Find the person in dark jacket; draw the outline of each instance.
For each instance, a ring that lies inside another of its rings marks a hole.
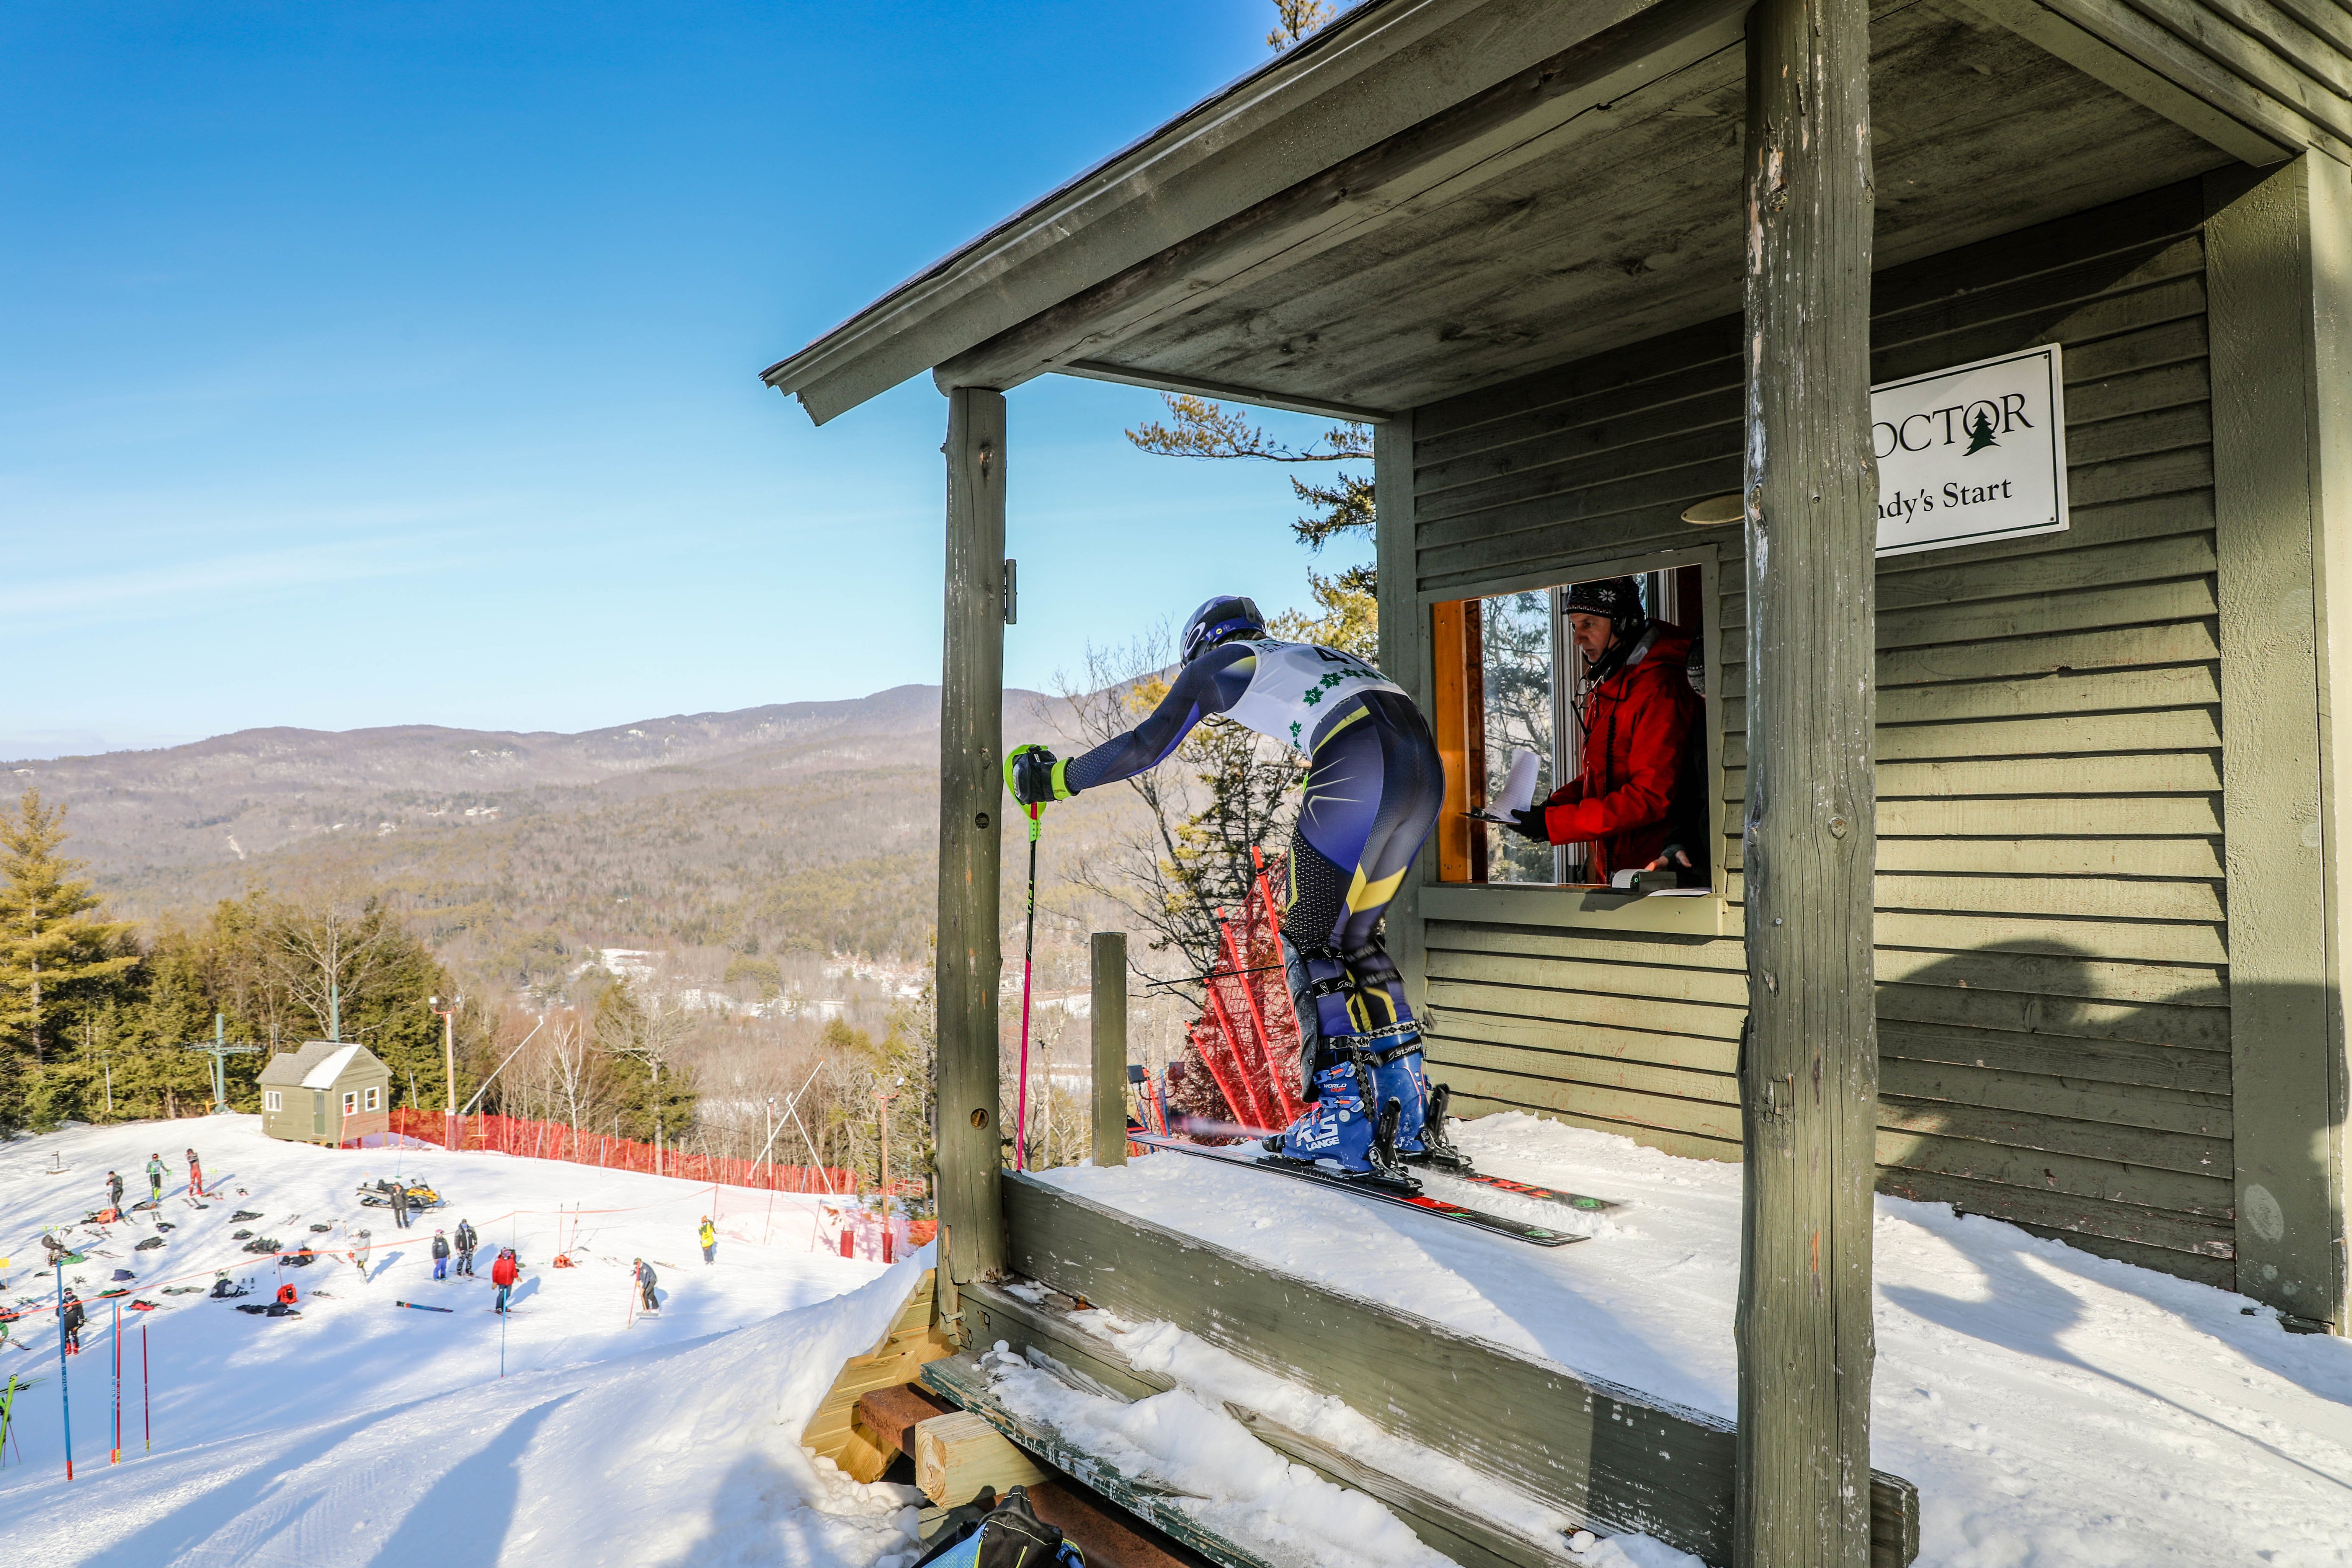
[[[469,1278],[476,1276],[472,1259],[478,1246],[478,1235],[467,1221],[461,1219],[454,1239],[457,1254],[457,1272]]]
[[[391,1196],[391,1204],[397,1228],[407,1228],[411,1222],[412,1192],[406,1184],[396,1182]]]
[[[446,1279],[452,1248],[443,1231],[436,1229],[430,1247],[435,1268],[434,1278],[437,1280]]]
[[[641,1258],[633,1260],[635,1277],[641,1294],[643,1309],[649,1312],[657,1311],[659,1308],[656,1293],[657,1277],[652,1264]]]
[[[1604,883],[1627,870],[1672,870],[1680,885],[1706,887],[1710,878],[1709,834],[1706,810],[1704,701],[1691,686],[1687,667],[1693,638],[1677,626],[1648,618],[1633,579],[1623,577],[1574,584],[1569,592],[1566,610],[1572,635],[1589,668],[1580,702],[1585,734],[1580,773],[1539,805],[1516,814],[1514,828],[1538,843],[1590,845],[1589,880]]]
[[[86,1313],[83,1305],[70,1289],[64,1294],[59,1317],[59,1328],[68,1353],[79,1354],[80,1350],[79,1337],[86,1321]]]
[[[506,1312],[513,1288],[519,1279],[520,1268],[519,1260],[512,1247],[501,1249],[493,1266],[493,1281],[498,1289],[494,1310],[502,1313]]]
[[[121,1211],[125,1183],[117,1172],[110,1171],[108,1178],[109,1206],[119,1215]]]

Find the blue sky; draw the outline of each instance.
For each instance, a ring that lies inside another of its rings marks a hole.
[[[941,399],[924,378],[818,429],[756,375],[914,270],[1264,58],[1267,0],[1154,0],[1127,4],[274,5],[17,0],[0,12],[0,758],[152,745],[268,723],[336,729],[403,722],[569,731],[660,714],[851,695],[938,676]],[[1050,377],[1012,395],[1010,549],[1022,562],[1022,624],[1008,633],[1007,679],[1030,686],[1217,590],[1255,592],[1269,609],[1302,599],[1307,559],[1284,526],[1296,510],[1279,468],[1146,458],[1119,433],[1159,408],[1150,393]]]

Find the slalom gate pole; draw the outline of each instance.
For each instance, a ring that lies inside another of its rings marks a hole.
[[[1029,1084],[1028,1072],[1030,1037],[1037,858],[1043,805],[1032,805],[1025,808],[1029,820],[1028,869],[1019,1063],[1014,1170],[1026,1170],[1026,1113]]]
[[[69,1483],[74,1478],[71,1441],[69,1392],[68,1384],[66,1335],[62,1322],[64,1290],[62,1273],[63,1265],[61,1254],[56,1268],[60,1334],[59,1352],[60,1392],[63,1420],[66,1474]]]
[[[113,1446],[110,1452],[110,1464],[121,1463],[121,1301],[118,1298],[113,1304],[113,1321],[110,1338],[113,1367]]]
[[[142,1319],[142,1427],[145,1451],[152,1454],[152,1409],[148,1372],[148,1348],[147,1321]]]

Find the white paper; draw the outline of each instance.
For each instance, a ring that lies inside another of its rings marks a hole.
[[[1494,814],[1507,818],[1532,806],[1539,761],[1538,754],[1528,747],[1515,750]]]

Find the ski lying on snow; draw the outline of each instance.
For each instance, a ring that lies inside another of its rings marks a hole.
[[[452,1313],[452,1309],[401,1300],[395,1300],[396,1307],[446,1313]]]
[[[1562,1246],[1588,1238],[1423,1194],[1413,1194],[1347,1178],[1312,1165],[1275,1163],[1247,1152],[1231,1152],[1224,1149],[1201,1146],[1150,1134],[1129,1133],[1130,1140],[1151,1148],[1190,1153],[1223,1163],[1276,1173],[1381,1202],[1400,1205],[1442,1219],[1547,1247]]]
[[[1414,1169],[1435,1174],[1443,1178],[1467,1183],[1514,1196],[1558,1204],[1581,1212],[1599,1213],[1621,1207],[1622,1203],[1574,1193],[1551,1189],[1482,1173],[1451,1170],[1436,1165],[1415,1165]]]

